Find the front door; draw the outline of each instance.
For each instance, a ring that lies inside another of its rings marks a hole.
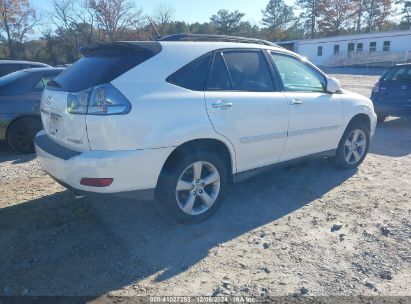
[[[343,111],[341,99],[339,94],[330,94],[326,92],[326,77],[307,63],[295,57],[283,54],[273,53],[271,54],[283,84],[284,93],[287,99],[289,106],[289,123],[287,143],[282,156],[280,160],[288,160],[297,158],[330,150],[336,149],[340,140],[339,135],[343,126]]]
[[[217,52],[214,56],[205,91],[207,110],[213,126],[216,131],[230,140],[234,145],[236,152],[237,171],[239,172],[278,162],[286,141],[288,122],[288,103],[283,93],[276,91],[265,54],[260,50],[229,50],[221,52]]]

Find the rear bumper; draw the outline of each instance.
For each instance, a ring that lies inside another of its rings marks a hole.
[[[79,194],[88,195],[109,195],[146,200],[153,200],[158,179],[163,165],[174,148],[152,149],[128,151],[95,151],[79,152],[68,149],[57,144],[48,138],[46,134],[42,130],[36,137],[35,142],[35,146],[38,159],[44,170],[67,189],[75,191]],[[82,178],[113,178],[113,182],[110,186],[99,188],[81,185],[80,182]]]
[[[376,113],[382,113],[386,114],[399,115],[399,116],[404,115],[411,115],[411,106],[391,106],[386,104],[380,103],[374,103],[374,106]]]
[[[380,113],[398,115],[407,115],[411,114],[411,99],[409,103],[405,102],[403,103],[405,104],[394,103],[393,101],[384,99],[382,96],[378,96],[377,94],[373,93],[371,97],[375,110],[376,113]]]

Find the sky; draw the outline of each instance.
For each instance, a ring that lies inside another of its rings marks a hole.
[[[201,22],[209,21],[209,17],[221,9],[227,9],[231,11],[237,10],[245,14],[244,20],[248,21],[253,24],[259,25],[262,17],[261,10],[265,8],[269,0],[130,0],[135,2],[137,6],[142,8],[145,14],[151,15],[157,6],[163,3],[166,4],[174,9],[174,19],[184,21],[191,23],[196,21]],[[30,3],[36,8],[43,12],[43,17],[50,6],[51,0],[31,0]],[[286,0],[286,4],[292,4],[293,0]]]

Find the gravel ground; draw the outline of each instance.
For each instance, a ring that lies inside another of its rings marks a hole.
[[[312,295],[358,295],[411,296],[411,118],[391,118],[378,128],[368,158],[358,170],[340,171],[334,168],[327,159],[313,161],[300,165],[272,171],[231,187],[222,207],[212,219],[200,225],[188,226],[178,225],[165,216],[158,204],[122,200],[86,198],[77,202],[61,187],[52,181],[40,168],[34,156],[22,157],[13,155],[3,144],[0,151],[0,295],[81,295],[97,297],[104,295],[222,295],[226,294],[264,296],[303,294]],[[368,95],[377,77],[370,76],[336,75],[346,88]]]

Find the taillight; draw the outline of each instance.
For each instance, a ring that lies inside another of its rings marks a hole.
[[[111,185],[113,181],[113,178],[82,178],[80,182],[81,185],[93,187],[107,187]]]
[[[377,82],[374,86],[372,90],[372,92],[377,93],[380,91],[380,83],[378,80]]]
[[[110,84],[104,84],[76,93],[69,93],[67,101],[67,109],[70,114],[109,115],[114,115],[127,114],[131,109],[131,104],[115,87]]]

